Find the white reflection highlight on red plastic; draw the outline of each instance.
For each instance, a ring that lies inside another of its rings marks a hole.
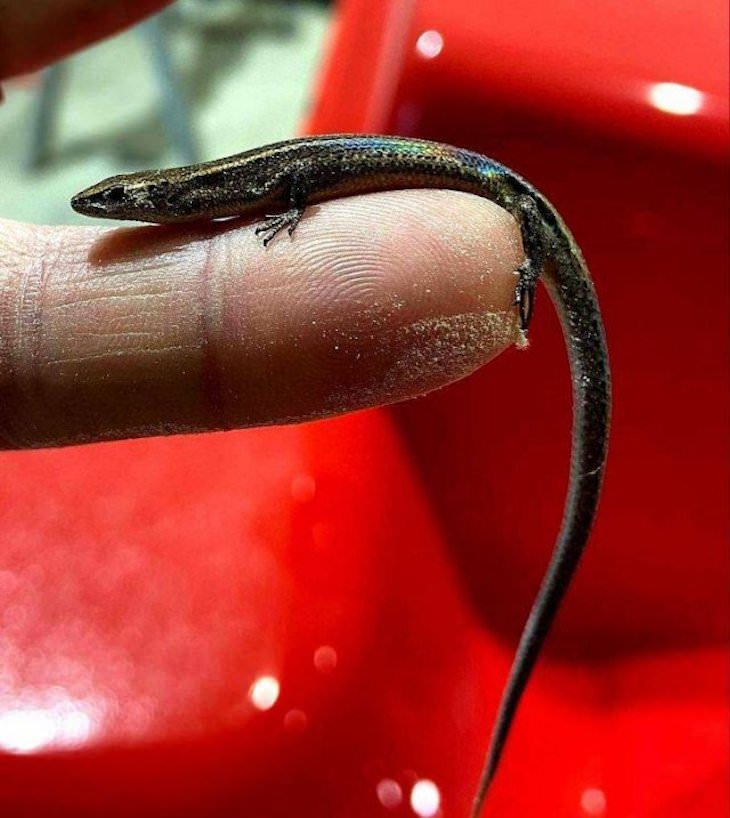
[[[682,116],[696,115],[702,108],[704,103],[704,94],[695,88],[677,83],[664,82],[652,85],[648,92],[649,101],[654,107],[666,113]]]
[[[319,671],[325,673],[331,672],[337,667],[338,657],[336,650],[331,645],[321,645],[314,653],[313,660],[315,668]]]
[[[581,806],[585,814],[591,816],[604,816],[606,809],[606,798],[604,793],[601,789],[595,788],[588,788],[582,793],[581,800]]]
[[[249,693],[249,698],[254,707],[262,711],[270,710],[276,703],[279,697],[280,691],[280,685],[278,679],[272,676],[261,676],[251,686]]]
[[[31,753],[53,746],[69,748],[83,743],[91,733],[93,719],[85,704],[67,700],[45,707],[13,708],[0,713],[0,749],[7,752],[20,754]]]
[[[416,51],[418,55],[425,59],[433,59],[438,56],[442,52],[444,45],[444,39],[440,32],[433,30],[427,30],[418,37],[416,44]]]
[[[378,799],[382,806],[388,809],[397,809],[401,804],[403,800],[403,794],[401,786],[395,780],[386,778],[381,780],[377,785],[376,792]]]
[[[421,818],[432,818],[439,812],[441,800],[440,791],[434,782],[426,779],[423,779],[416,782],[411,791],[410,800],[410,804],[413,811]]]

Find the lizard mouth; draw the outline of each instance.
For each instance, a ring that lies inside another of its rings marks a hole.
[[[84,191],[72,197],[70,204],[74,211],[84,215],[94,216],[104,212],[104,205],[93,196],[89,196]]]
[[[115,217],[123,208],[128,198],[127,191],[124,185],[117,182],[117,177],[112,178],[87,188],[73,196],[70,203],[72,208],[77,212],[87,216]]]

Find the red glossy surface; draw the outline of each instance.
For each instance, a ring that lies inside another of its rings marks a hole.
[[[441,110],[440,122],[446,125],[459,110],[466,137],[481,116],[493,118],[504,105],[539,115],[544,126],[567,120],[600,133],[645,141],[654,149],[665,146],[722,160],[726,157],[728,134],[728,5],[720,0],[669,0],[661,5],[612,0],[577,5],[573,0],[555,0],[548,5],[529,0],[512,0],[487,7],[467,0],[418,0],[413,3],[352,0],[342,3],[340,25],[310,128],[323,131],[396,128],[401,133],[420,131],[423,109]],[[700,93],[696,115],[679,117],[656,108],[656,85],[666,83],[683,85]],[[504,124],[509,131],[517,133],[507,120]]]
[[[0,807],[9,816],[230,816],[336,818],[416,815],[407,802],[417,779],[433,779],[442,794],[441,818],[465,815],[511,652],[557,528],[566,473],[569,414],[568,380],[556,320],[541,302],[529,353],[510,352],[465,382],[391,413],[375,412],[293,428],[2,456],[0,490],[0,743]],[[585,248],[605,306],[616,384],[615,428],[606,493],[596,537],[520,716],[487,815],[705,818],[728,813],[727,518],[727,167],[716,158],[727,127],[715,113],[727,104],[725,77],[715,61],[727,32],[720,3],[643,5],[505,4],[497,9],[461,0],[409,3],[345,2],[310,130],[408,130],[480,149],[522,170],[555,201]],[[695,117],[660,116],[626,93],[627,78],[690,84],[721,102]],[[280,696],[269,711],[255,710],[250,686],[264,675],[280,680]],[[423,60],[414,47],[421,32],[438,28],[446,46],[435,59]]]
[[[481,755],[481,733],[507,664],[504,651],[480,628],[460,593],[423,494],[386,416],[372,413],[330,423],[262,432],[96,446],[83,449],[7,455],[0,501],[0,524],[8,536],[3,546],[3,618],[0,740],[8,753],[0,757],[1,802],[11,815],[228,815],[233,808],[268,816],[333,814],[367,816],[378,813],[377,786],[394,780],[406,795],[419,778],[434,778],[453,803],[466,804]],[[280,696],[264,711],[257,710],[253,693],[263,677],[278,680]],[[462,745],[469,778],[462,778],[451,761]],[[485,696],[474,684],[498,668]]]

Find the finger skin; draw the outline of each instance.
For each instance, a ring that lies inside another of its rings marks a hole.
[[[168,5],[169,0],[55,0],[0,0],[0,79],[32,71],[128,26]]]
[[[54,446],[150,435],[195,432],[310,420],[417,396],[467,375],[515,341],[514,273],[523,255],[517,226],[509,214],[487,200],[458,192],[411,190],[341,199],[310,208],[292,238],[280,236],[264,250],[250,226],[230,221],[184,227],[42,228],[6,223],[0,233],[0,446],[11,448]]]

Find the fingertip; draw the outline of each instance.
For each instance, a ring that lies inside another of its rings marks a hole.
[[[518,338],[514,306],[515,271],[522,259],[521,235],[511,215],[488,200],[454,191],[406,190],[331,201],[312,209],[303,220],[294,243],[275,242],[261,261],[259,275],[272,287],[286,282],[292,302],[284,332],[302,339],[303,358],[292,370],[304,372],[300,393],[312,399],[303,416],[320,417],[342,411],[405,400],[458,380],[483,365]]]

